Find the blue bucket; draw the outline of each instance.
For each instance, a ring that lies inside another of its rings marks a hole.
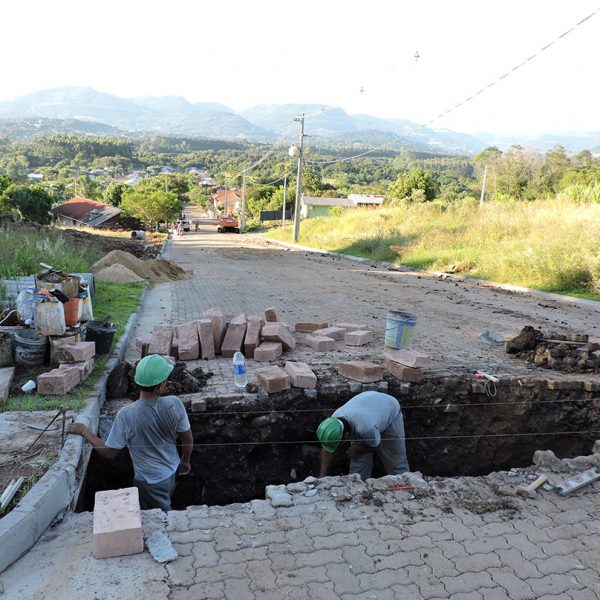
[[[397,310],[387,312],[386,322],[385,337],[384,343],[386,347],[398,349],[407,349],[411,348],[415,328],[417,320],[417,316],[409,312]]]

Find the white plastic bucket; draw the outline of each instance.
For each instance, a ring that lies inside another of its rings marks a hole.
[[[387,313],[385,335],[384,343],[386,347],[398,349],[407,349],[411,347],[417,320],[417,316],[410,312],[398,310],[392,310]]]

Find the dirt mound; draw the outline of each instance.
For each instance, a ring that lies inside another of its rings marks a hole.
[[[101,270],[114,265],[119,264],[134,272],[139,278],[148,279],[154,283],[180,280],[189,278],[190,276],[187,272],[169,261],[162,259],[143,261],[130,253],[119,250],[113,250],[97,262],[91,267],[91,271],[96,274]]]
[[[107,253],[116,249],[130,253],[139,258],[151,258],[157,255],[161,247],[161,243],[141,243],[140,241],[109,236],[98,235],[79,230],[65,229],[62,233],[72,239],[77,244],[87,247],[91,247]],[[139,227],[132,227],[132,229],[139,229]]]
[[[123,265],[118,263],[116,263],[95,273],[95,279],[98,281],[102,281],[118,283],[126,283],[141,282],[145,280],[130,269]]]
[[[171,262],[163,259],[155,259],[157,260],[146,261],[146,266],[151,273],[150,278],[152,282],[167,281],[173,281],[187,279],[191,276],[188,272]]]

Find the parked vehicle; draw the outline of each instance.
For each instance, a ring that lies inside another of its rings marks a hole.
[[[229,232],[240,233],[239,222],[236,216],[230,213],[222,214],[219,218],[217,229],[219,233]]]

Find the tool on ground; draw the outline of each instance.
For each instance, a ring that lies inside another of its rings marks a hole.
[[[541,475],[534,481],[530,485],[526,486],[521,486],[517,488],[517,494],[530,498],[536,498],[537,494],[536,490],[545,483],[549,478],[545,475]]]
[[[24,481],[24,477],[22,476],[17,479],[13,479],[4,491],[0,497],[0,509],[4,509],[11,501],[21,486]]]
[[[499,378],[490,374],[483,372],[478,372],[474,375],[476,379],[485,379],[494,383],[495,383],[499,382]]]
[[[595,481],[600,480],[600,469],[596,468],[592,468],[582,472],[575,476],[566,480],[561,483],[556,484],[556,488],[561,496],[565,496],[578,489]]]
[[[54,422],[59,416],[62,416],[62,422],[61,445],[61,449],[64,445],[65,430],[66,420],[66,414],[67,410],[64,406],[60,406],[57,413],[27,449],[25,452],[29,452],[38,441],[43,434],[47,432]]]

